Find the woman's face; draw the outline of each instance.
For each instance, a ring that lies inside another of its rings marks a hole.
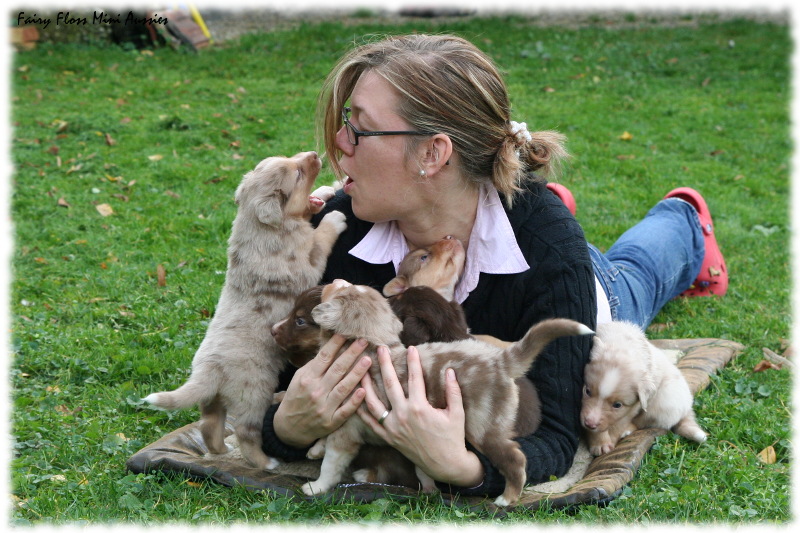
[[[343,124],[336,136],[336,144],[343,152],[339,163],[346,176],[344,183],[344,192],[352,197],[352,204],[355,215],[360,219],[372,222],[382,222],[402,219],[421,207],[418,169],[411,168],[406,160],[405,149],[407,137],[402,135],[360,137],[356,147],[347,138],[346,128]],[[402,131],[414,129],[395,112],[398,96],[395,90],[384,78],[371,72],[365,72],[356,84],[351,96],[351,108],[350,121],[359,131]]]

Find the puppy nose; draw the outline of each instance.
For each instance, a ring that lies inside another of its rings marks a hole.
[[[585,418],[583,421],[584,428],[585,427],[590,430],[593,430],[597,428],[597,422],[593,420]]]

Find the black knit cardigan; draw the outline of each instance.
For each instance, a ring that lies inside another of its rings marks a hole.
[[[559,317],[571,318],[594,329],[597,314],[594,274],[582,228],[558,198],[549,191],[542,182],[533,182],[515,199],[513,208],[506,211],[518,243],[530,267],[528,271],[518,274],[480,274],[479,283],[463,304],[471,333],[491,335],[501,340],[515,341],[521,338],[531,326],[546,318]],[[550,344],[539,356],[528,375],[537,388],[542,401],[542,424],[535,433],[517,439],[527,459],[527,483],[539,483],[565,474],[571,466],[578,444],[581,427],[579,421],[584,367],[588,360],[591,343],[591,336],[562,338]],[[366,234],[373,224],[356,219],[352,211],[350,198],[340,192],[313,221],[316,225],[326,211],[339,210],[347,216],[348,228],[339,238],[329,259],[323,283],[340,278],[355,284],[369,285],[379,290],[396,275],[392,264],[373,265],[347,254]],[[485,471],[484,483],[472,488],[440,486],[444,490],[469,495],[498,496],[504,489],[505,479],[485,457],[467,443],[468,447],[479,456]],[[287,460],[303,459],[307,449],[301,450],[284,445],[275,435],[272,423],[276,409],[274,405],[266,414],[263,432],[265,453]],[[283,385],[287,385],[291,371],[283,376]]]

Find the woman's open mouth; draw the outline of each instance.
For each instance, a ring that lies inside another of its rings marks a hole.
[[[354,181],[349,176],[345,176],[345,178],[343,184],[343,191],[344,193],[349,195],[354,183]]]

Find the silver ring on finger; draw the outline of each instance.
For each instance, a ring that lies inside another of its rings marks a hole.
[[[381,425],[383,425],[390,412],[389,410],[385,410],[383,414],[378,418],[378,423]]]

